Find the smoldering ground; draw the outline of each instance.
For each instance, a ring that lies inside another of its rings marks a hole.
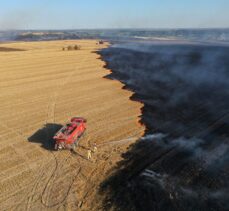
[[[128,45],[126,49],[124,46],[107,49],[101,52],[108,64],[108,67],[114,71],[108,78],[114,78],[123,81],[127,88],[133,89],[136,94],[133,97],[145,103],[144,111],[148,114],[143,116],[144,120],[148,129],[154,132],[158,129],[162,132],[178,136],[188,135],[195,136],[206,135],[210,129],[214,130],[217,125],[221,124],[225,127],[228,127],[229,83],[229,53],[229,48],[225,47],[183,45],[177,46],[155,45],[151,46],[145,45],[136,45],[132,47]],[[214,128],[209,127],[216,123]]]
[[[121,80],[127,89],[133,90],[134,94],[131,98],[144,103],[141,121],[147,128],[145,136],[136,144],[130,147],[129,151],[123,155],[124,160],[118,164],[114,174],[102,184],[101,192],[109,190],[110,197],[106,197],[105,204],[110,200],[112,205],[122,210],[127,208],[135,210],[203,210],[209,209],[216,210],[225,210],[229,208],[227,204],[229,188],[228,180],[229,176],[229,108],[229,48],[224,46],[188,44],[153,44],[133,43],[119,44],[100,52],[112,72],[107,78]]]

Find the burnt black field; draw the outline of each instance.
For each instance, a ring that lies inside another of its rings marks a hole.
[[[107,194],[103,205],[108,209],[114,206],[118,210],[228,210],[229,190],[229,47],[196,43],[188,43],[184,44],[164,42],[145,43],[141,42],[121,42],[99,52],[112,72],[107,78],[114,80],[120,80],[124,85],[124,89],[131,89],[134,93],[131,99],[145,103],[142,109],[141,123],[146,126],[145,136],[135,144],[131,146],[128,152],[123,155],[123,159],[114,170],[114,174],[101,185],[101,193]]]

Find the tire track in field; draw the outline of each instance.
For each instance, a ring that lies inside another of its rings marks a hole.
[[[110,165],[109,162],[108,162],[113,155],[114,153],[118,153],[116,151],[112,151],[112,153],[109,153],[109,154],[105,152],[106,157],[101,161],[96,163],[96,165],[89,175],[90,176],[85,177],[84,174],[81,180],[84,180],[84,185],[82,189],[83,193],[84,192],[82,197],[79,200],[79,206],[81,207],[85,202],[87,197],[90,193],[95,191],[97,186],[98,186],[98,182],[95,181],[96,179],[101,177],[101,169],[106,169],[105,167],[108,165]],[[114,145],[126,143],[135,141],[139,138],[135,136],[131,136],[131,137],[123,139],[114,141],[116,140],[106,143],[96,145],[101,147],[100,149],[109,145]],[[82,169],[83,171],[83,167],[81,165]],[[100,154],[103,152],[99,153]],[[97,175],[99,174],[100,176]],[[99,165],[99,169],[98,167]]]
[[[28,138],[26,137],[20,132],[14,129],[12,129],[5,124],[1,123],[0,124],[1,126],[8,130],[12,133],[16,134],[18,136],[16,137],[21,137],[23,140]],[[22,198],[21,203],[20,201],[16,207],[17,208],[19,207],[28,195],[26,195],[30,193],[31,192],[27,192],[27,193],[23,195],[26,197],[21,196]],[[26,156],[21,153],[20,153],[16,152],[16,151],[14,147],[13,149],[15,152],[16,153],[17,153],[21,156],[24,157]],[[31,166],[28,164],[31,164],[27,161],[26,157],[24,160],[26,162],[28,167]],[[31,171],[33,172],[32,169]],[[35,182],[36,184],[36,181]]]
[[[48,106],[48,110],[47,119],[48,119],[52,122],[55,122],[55,111],[56,101],[58,96],[58,92],[55,92],[51,99],[51,100]],[[31,208],[30,207],[30,205],[33,199],[34,195],[33,193],[35,193],[38,185],[39,185],[41,179],[40,178],[44,175],[42,174],[47,174],[46,168],[46,164],[45,166],[44,164],[42,169],[39,169],[39,174],[36,181],[35,180],[32,190],[31,198],[30,196],[28,199],[27,205],[28,203],[27,209]],[[72,73],[68,75],[62,84],[63,87],[69,80],[73,75],[75,71],[75,70],[71,72]],[[56,162],[55,169],[56,169],[58,164],[57,161],[57,159],[54,155]],[[11,132],[16,132],[12,130]],[[26,138],[24,135],[23,138]],[[10,129],[9,127],[6,128]],[[18,134],[21,135],[22,137],[22,134]],[[60,87],[59,87],[57,88],[62,88]]]
[[[68,83],[75,73],[79,68],[77,67],[75,67],[73,71],[72,71],[68,74],[67,75],[61,84],[59,85],[58,86],[55,91],[48,106],[48,114],[46,122],[47,123],[50,119],[54,124],[55,120],[55,114],[56,102],[60,94],[60,91],[65,88],[63,87]],[[84,59],[81,60],[81,62],[79,62],[79,66],[83,66],[82,65],[89,57],[88,53],[87,56],[84,56]]]
[[[63,163],[59,162],[57,167],[50,178],[44,189],[42,194],[41,203],[46,207],[53,207],[61,204],[64,203],[68,196],[75,180],[80,173],[81,171],[81,167],[79,164],[79,167],[75,170],[74,171],[69,173],[69,175],[65,174],[65,176],[61,175],[64,171],[64,169],[70,170],[71,172],[71,167],[69,166],[68,165],[66,169],[66,163],[68,159],[65,159]],[[62,192],[57,196],[61,196],[59,197],[52,197],[55,192],[54,190],[59,193],[58,190]],[[72,156],[70,152],[69,157]],[[57,179],[61,178],[59,181]],[[64,181],[61,180],[65,179],[64,180]]]
[[[22,132],[23,136],[30,134],[28,133],[40,126],[39,124],[34,124],[37,120],[41,123],[54,123],[57,121],[64,121],[67,113],[69,117],[76,112],[74,104],[76,103],[76,99],[80,102],[82,98],[86,98],[86,109],[80,109],[77,113],[83,113],[89,119],[94,116],[91,112],[91,98],[94,98],[92,104],[99,95],[109,94],[109,90],[106,94],[102,92],[97,95],[88,95],[87,92],[91,92],[96,88],[99,81],[95,80],[98,77],[103,77],[103,74],[95,74],[91,80],[85,80],[90,74],[82,76],[87,69],[82,67],[83,70],[77,71],[76,72],[77,66],[84,66],[88,63],[94,62],[95,66],[88,67],[88,69],[95,68],[92,72],[96,71],[96,62],[94,56],[87,60],[81,65],[83,58],[87,55],[83,55],[78,58],[77,64],[73,61],[76,66],[74,70],[69,65],[64,67],[62,72],[67,74],[61,74],[61,68],[62,63],[59,59],[57,64],[55,66],[55,62],[51,61],[52,65],[47,67],[47,72],[51,71],[51,81],[49,82],[49,75],[45,74],[47,76],[48,80],[43,80],[41,77],[43,73],[40,73],[39,68],[33,70],[35,74],[39,70],[39,74],[34,77],[34,79],[41,79],[41,83],[32,83],[30,92],[27,92],[29,83],[23,86],[12,82],[12,89],[6,87],[5,90],[13,95],[17,95],[18,88],[20,88],[22,100],[14,100],[16,104],[20,105],[17,117],[21,125],[22,121],[32,123],[33,127],[29,127],[31,124],[22,129],[18,128],[18,132]],[[100,176],[101,169],[99,165],[91,165],[91,163],[79,157],[72,157],[70,153],[65,151],[57,152],[47,151],[47,153],[42,153],[43,158],[35,165],[34,160],[32,164],[34,180],[30,184],[25,186],[22,192],[21,190],[19,195],[13,196],[10,200],[16,199],[12,209],[19,203],[19,205],[15,210],[46,210],[67,209],[69,205],[73,210],[77,209],[78,199],[85,195],[86,199],[91,196],[90,188],[93,187],[97,188],[96,184],[92,184],[94,182],[98,183],[95,178]],[[94,139],[94,133],[97,137],[95,139],[99,141],[99,137],[103,131],[100,130],[100,127],[108,126],[102,120],[111,118],[111,122],[110,128],[116,128],[109,137],[111,143],[104,143],[97,145],[102,148],[107,146],[107,150],[118,144],[123,144],[135,141],[135,137],[131,137],[124,139],[121,137],[127,137],[136,131],[131,130],[126,127],[118,134],[115,133],[118,129],[116,122],[113,118],[115,114],[109,115],[101,115],[102,112],[109,112],[109,105],[106,105],[106,110],[98,108],[93,111],[97,115],[98,115],[102,123],[95,124],[98,130],[92,130],[83,143],[87,144]],[[101,166],[103,168],[109,168],[109,160],[102,160],[110,155],[105,151],[105,156],[98,159],[103,162]],[[93,83],[93,89],[89,86],[91,90],[84,89],[81,93],[74,87],[87,87],[87,84],[90,84]],[[52,135],[52,128],[43,131],[45,132],[47,137],[44,141],[49,141]],[[60,79],[56,80],[53,77],[56,68],[59,73],[58,77],[63,75],[63,80]],[[20,111],[24,111],[27,110],[30,117],[29,119],[25,114],[20,120]],[[31,73],[30,69],[25,72],[18,72],[17,76],[20,80],[20,74],[24,74]],[[109,89],[108,82],[105,87],[100,86],[98,90],[104,91],[105,89]],[[27,101],[31,97],[33,101],[38,101],[30,105]],[[121,119],[125,122],[127,121],[131,123],[131,119],[135,117]],[[45,61],[49,62],[54,57],[50,55]],[[120,153],[118,145],[115,150],[111,153],[117,152]],[[14,126],[10,128],[17,127],[17,124],[7,123]],[[106,134],[100,141],[106,141]],[[41,113],[42,111],[42,115],[31,115],[29,114]],[[118,99],[121,101],[127,96],[123,96]],[[122,111],[123,116],[129,115],[128,111],[126,115],[126,113]],[[31,146],[29,155],[32,154],[32,144]],[[63,189],[62,186],[58,187],[64,180]],[[67,61],[73,60],[77,54]],[[7,101],[7,93],[3,97]],[[37,90],[39,91],[38,98],[36,98]],[[85,186],[85,192],[80,188]],[[42,102],[43,104],[42,109],[35,109],[41,107]],[[5,107],[9,103],[4,103],[4,107]],[[23,150],[27,154],[28,149]],[[75,74],[77,79],[78,80],[74,80]],[[90,181],[90,174],[93,178]],[[20,199],[24,198],[21,204]],[[107,99],[112,103],[112,99]],[[30,58],[25,57],[26,61]],[[29,76],[28,80],[33,78]],[[75,84],[76,82],[77,86],[71,86]],[[39,86],[44,88],[40,90]],[[7,115],[4,119],[7,121]],[[45,73],[45,69],[41,71]],[[79,82],[83,79],[83,83]],[[71,98],[75,100],[69,101]],[[13,137],[9,136],[9,140]],[[70,173],[66,176],[66,172]],[[35,69],[38,66],[34,65]],[[19,141],[23,144],[24,141]],[[46,96],[43,100],[43,96]],[[45,137],[45,134],[41,135]],[[67,178],[67,182],[64,181]],[[86,186],[88,181],[88,186]]]
[[[48,105],[46,123],[51,122],[55,122],[55,112],[56,102],[59,95],[59,92],[64,85],[68,83],[68,82],[71,78],[75,72],[76,68],[75,67],[74,71],[70,72],[63,82],[60,86],[56,88],[56,90],[52,96],[51,95],[51,99]],[[46,165],[43,165],[43,167],[39,169],[39,175],[34,183],[32,190],[32,193],[30,197],[28,197],[27,204],[27,210],[29,210],[31,205],[33,201],[34,195],[36,192],[38,186],[39,186],[41,179],[44,174],[47,174]],[[58,161],[58,157],[53,154],[55,153],[51,152],[52,156],[53,155],[55,162],[55,166],[50,178],[49,178],[44,190],[45,191],[50,181],[55,174],[57,170],[60,161]],[[47,129],[46,132],[46,140],[48,139],[49,135]],[[41,201],[43,201],[43,198],[41,198]],[[48,194],[49,196],[51,195],[49,194]],[[83,62],[82,59],[81,61]],[[45,164],[45,161],[44,162]],[[43,196],[43,193],[42,194]]]
[[[65,79],[62,84],[59,85],[51,98],[51,100],[48,105],[48,109],[46,123],[47,123],[50,121],[54,123],[55,121],[55,114],[56,102],[60,94],[60,92],[62,89],[70,80],[71,79],[78,68],[76,67],[74,70],[69,73]],[[58,161],[56,156],[55,156],[53,152],[51,152],[55,158],[56,162],[56,165],[54,170],[45,186],[44,190],[43,190],[41,199],[41,203],[47,207],[50,207],[50,206],[47,202],[47,200],[48,202],[50,197],[52,192],[51,193],[52,188],[55,184],[55,178],[57,174],[58,168],[62,169],[60,168],[66,163],[62,163],[62,165],[59,163],[63,161]],[[83,60],[81,60],[81,63],[85,62],[87,60],[88,56]],[[70,155],[69,153],[65,161],[67,161]],[[51,206],[55,206],[59,204],[56,201],[55,205],[51,205]],[[69,193],[69,192],[71,188],[71,184],[67,192]],[[54,181],[52,185],[51,185],[50,184],[53,179]],[[46,195],[49,197],[42,197]],[[52,186],[49,189],[48,186]],[[61,177],[62,175],[60,174],[59,176]],[[68,197],[66,196],[64,200]],[[74,180],[72,183],[73,184]]]

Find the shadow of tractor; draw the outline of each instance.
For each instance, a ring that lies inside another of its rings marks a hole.
[[[40,143],[43,148],[47,150],[54,150],[54,142],[53,137],[57,131],[61,129],[62,125],[53,123],[48,123],[44,125],[43,128],[42,128],[37,131],[27,139],[29,140],[27,141],[35,143]]]

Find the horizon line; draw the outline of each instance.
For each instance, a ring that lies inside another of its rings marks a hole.
[[[0,29],[0,31],[60,31],[60,30],[64,31],[77,30],[225,30],[229,29],[229,27],[170,27],[156,28],[151,27],[141,28],[135,27],[137,28],[132,27],[120,28],[116,27],[118,28],[67,28],[45,29],[46,28],[34,29]]]

